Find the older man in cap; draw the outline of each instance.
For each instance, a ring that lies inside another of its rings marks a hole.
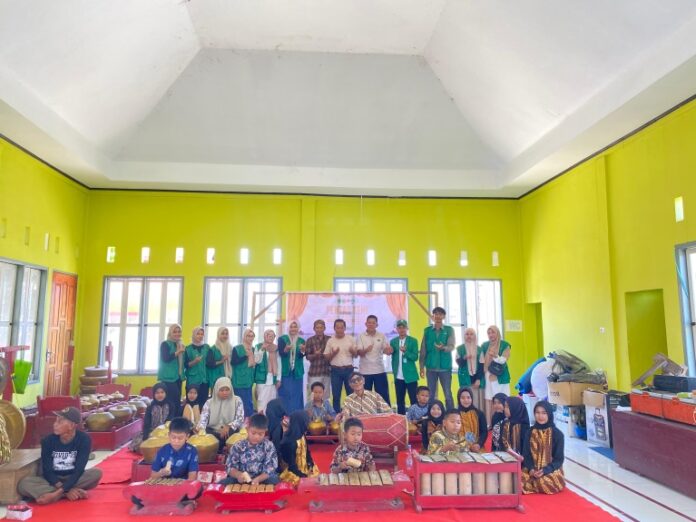
[[[97,486],[102,475],[101,470],[94,468],[87,470],[85,469],[91,450],[91,441],[88,435],[77,429],[81,421],[80,411],[72,406],[55,412],[56,419],[53,426],[54,433],[44,438],[41,443],[41,475],[23,478],[18,485],[18,491],[22,496],[31,498],[40,504],[49,504],[66,497],[72,501],[88,498],[86,491]]]

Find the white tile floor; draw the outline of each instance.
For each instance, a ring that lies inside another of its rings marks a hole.
[[[696,521],[696,501],[661,485],[621,468],[613,461],[590,449],[586,442],[576,439],[566,439],[566,460],[564,468],[569,488],[624,521],[657,522],[673,522]],[[88,468],[97,464],[114,452],[104,451],[96,451],[96,458],[88,463]],[[4,518],[6,509],[0,506],[0,516]],[[696,480],[696,469],[693,478]]]

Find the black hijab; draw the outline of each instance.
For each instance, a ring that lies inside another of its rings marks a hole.
[[[493,413],[491,422],[491,426],[494,426],[500,422],[504,421],[506,418],[504,411],[502,412],[497,412]],[[497,400],[501,403],[504,408],[508,400],[508,396],[503,393],[498,393],[493,396],[493,401]]]
[[[425,448],[429,440],[428,427],[431,422],[437,426],[442,426],[443,419],[446,411],[443,403],[439,400],[434,400],[428,408],[428,413],[426,421],[422,423],[421,430],[422,440]],[[441,413],[438,417],[434,417],[431,412],[432,408],[436,405],[440,406]]]
[[[478,411],[473,402],[473,392],[471,388],[467,387],[463,387],[458,391],[457,398],[457,404],[459,411],[465,413],[471,411]],[[461,395],[464,393],[468,393],[472,401],[471,406],[467,407],[463,407],[461,404]]]
[[[200,404],[199,399],[200,401],[200,390],[199,385],[195,384],[187,384],[186,389],[186,394],[184,398],[184,402],[182,406],[188,405],[192,407]],[[197,393],[197,397],[194,401],[188,400],[188,392],[192,389],[196,389]]]
[[[507,402],[507,404],[511,414],[509,419],[511,426],[517,425],[518,424],[529,425],[529,419],[527,410],[524,401],[518,397],[510,397]]]
[[[307,431],[309,423],[309,413],[305,410],[297,410],[290,415],[289,426],[282,438],[281,446],[289,445],[293,444],[304,436]]]
[[[541,424],[535,421],[533,428],[538,429],[545,429],[551,427],[555,427],[554,421],[553,408],[551,404],[547,400],[543,400],[536,403],[534,407],[534,411],[536,412],[537,408],[543,408],[546,412],[548,416],[548,420],[545,424]]]
[[[152,386],[152,396],[151,404],[162,407],[166,404],[169,404],[169,399],[167,395],[167,386],[163,383],[159,382]],[[165,399],[159,402],[155,397],[155,393],[159,390],[165,391]]]
[[[277,450],[278,449],[283,438],[282,421],[287,414],[285,407],[281,399],[273,399],[266,405],[265,413],[268,420],[268,428],[269,438],[273,443]]]

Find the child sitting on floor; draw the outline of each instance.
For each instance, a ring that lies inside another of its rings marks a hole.
[[[448,453],[456,453],[469,450],[469,443],[465,437],[460,433],[461,429],[461,418],[458,410],[451,409],[444,414],[441,429],[434,432],[430,438],[427,453],[431,455],[435,454],[444,455]]]
[[[430,396],[429,389],[425,386],[419,386],[417,389],[417,394],[416,396],[417,402],[410,406],[406,413],[406,417],[408,421],[420,426],[423,421],[428,418],[428,408]]]
[[[435,431],[441,429],[445,410],[444,404],[439,400],[435,400],[429,407],[427,416],[424,420],[421,427],[422,443],[422,448],[427,448],[429,443],[430,438]]]
[[[301,478],[311,476],[315,476],[319,474],[319,470],[314,462],[305,438],[309,423],[309,416],[307,412],[303,410],[299,410],[292,413],[290,418],[288,431],[284,434],[280,447],[280,464],[283,471],[280,476],[280,479],[293,485],[298,486]]]
[[[276,450],[272,442],[265,437],[268,426],[268,420],[263,414],[255,414],[250,417],[247,432],[247,438],[234,444],[230,450],[227,465],[228,477],[220,482],[224,484],[249,483],[253,485],[264,484],[278,484],[279,478],[277,473],[278,463],[278,458]]]
[[[336,413],[328,399],[324,399],[325,388],[323,382],[314,382],[311,386],[311,390],[312,394],[310,400],[305,404],[305,408],[311,420],[318,419],[328,423],[333,421],[336,416]]]
[[[197,426],[200,421],[201,413],[198,396],[199,389],[197,384],[189,384],[186,388],[186,395],[182,403],[182,409],[181,416],[189,420],[193,426]]]
[[[170,421],[168,438],[170,442],[159,449],[152,464],[151,478],[175,478],[191,480],[195,480],[199,467],[198,454],[196,448],[187,442],[191,429],[190,421],[182,417],[176,417]]]
[[[363,429],[363,425],[359,418],[351,417],[344,422],[344,443],[335,449],[330,469],[330,473],[353,472],[374,471],[376,467],[368,446],[362,442]]]
[[[478,452],[483,448],[488,434],[485,415],[473,405],[473,393],[471,388],[465,387],[459,390],[458,395],[458,404],[461,421],[461,435],[467,439],[470,444],[471,451]]]

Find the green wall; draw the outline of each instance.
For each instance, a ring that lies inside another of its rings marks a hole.
[[[0,257],[46,268],[48,272],[46,299],[44,306],[44,314],[47,319],[51,296],[51,280],[54,270],[78,275],[78,287],[81,281],[80,262],[81,248],[83,244],[83,227],[89,192],[7,142],[0,140],[0,219],[7,223],[4,238],[0,233]],[[29,385],[24,395],[15,395],[14,402],[21,406],[35,403],[36,396],[43,393],[44,366],[47,334],[44,327],[40,374],[41,380],[37,383]],[[77,352],[87,350],[76,335],[76,348]],[[50,234],[49,249],[44,251],[45,232]],[[30,227],[29,244],[25,245],[25,227]],[[77,325],[81,322],[78,314]]]

